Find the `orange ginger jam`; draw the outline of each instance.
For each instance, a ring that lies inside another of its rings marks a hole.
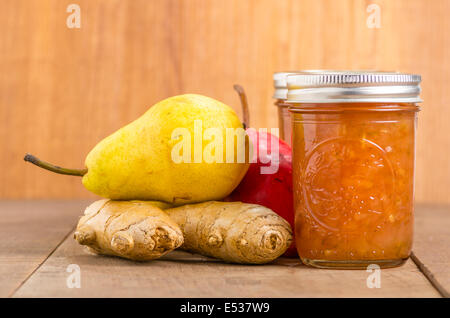
[[[318,267],[346,267],[353,268],[364,267],[372,263],[387,267],[399,265],[410,255],[413,233],[413,198],[414,158],[416,114],[419,109],[414,103],[373,103],[305,104],[291,103],[293,135],[293,167],[295,218],[295,234],[298,253],[304,263]]]

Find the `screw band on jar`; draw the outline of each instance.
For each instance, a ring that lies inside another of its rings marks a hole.
[[[415,103],[422,102],[419,95],[421,91],[420,87],[421,77],[420,75],[391,72],[335,71],[324,71],[311,73],[291,74],[287,75],[286,80],[288,89],[286,100],[290,102],[301,103],[331,103],[378,102]]]

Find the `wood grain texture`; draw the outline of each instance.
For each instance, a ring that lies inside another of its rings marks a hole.
[[[424,205],[426,206],[419,206],[416,210],[414,252],[420,261],[424,264],[434,277],[439,284],[443,287],[448,294],[450,294],[450,231],[449,233],[450,225],[450,207],[448,206]]]
[[[94,198],[82,186],[79,179],[53,175],[26,164],[21,160],[25,152],[33,153],[47,160],[69,167],[82,167],[85,155],[101,139],[139,116],[154,103],[172,95],[190,92],[211,96],[233,106],[239,113],[238,100],[232,88],[233,83],[240,83],[246,88],[251,106],[251,121],[253,127],[277,127],[277,114],[272,102],[272,72],[281,70],[326,68],[331,69],[380,69],[419,73],[423,75],[423,110],[419,116],[416,195],[418,202],[450,202],[450,164],[450,109],[446,103],[450,98],[450,45],[449,0],[371,0],[200,0],[178,1],[174,0],[130,1],[108,0],[76,0],[81,8],[81,29],[67,29],[66,24],[68,0],[1,0],[0,21],[0,119],[0,146],[3,151],[0,161],[0,198]],[[369,29],[366,25],[367,5],[377,2],[381,8],[381,29]]]
[[[177,251],[172,252],[160,259],[151,262],[139,263],[116,258],[86,254],[82,247],[75,242],[72,237],[68,237],[58,249],[14,295],[14,297],[252,297],[432,297],[440,296],[410,260],[404,265],[398,268],[381,270],[381,289],[367,289],[366,281],[369,273],[359,270],[324,270],[309,268],[300,264],[300,260],[280,259],[270,265],[255,266],[228,264]],[[69,275],[65,270],[70,263],[80,265],[81,288],[68,288],[66,282]]]
[[[0,297],[10,296],[33,272],[63,240],[73,229],[88,202],[83,201],[0,201]]]
[[[321,270],[302,266],[296,259],[280,259],[271,265],[252,266],[225,264],[217,260],[179,251],[175,251],[156,261],[139,263],[111,257],[106,257],[89,254],[70,235],[59,245],[62,240],[72,229],[88,202],[84,201],[8,201],[0,202],[0,263],[0,276],[2,283],[0,287],[0,296],[29,297],[440,297],[437,292],[411,261],[401,267],[381,270],[381,289],[370,289],[365,286],[369,272],[358,270]],[[442,284],[448,285],[448,268],[450,257],[446,248],[450,242],[447,232],[450,219],[449,207],[419,206],[417,210],[417,224],[414,251]],[[78,264],[81,270],[81,288],[67,288],[68,275],[67,267],[71,264]]]

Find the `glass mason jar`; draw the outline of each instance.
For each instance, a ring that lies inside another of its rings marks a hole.
[[[409,257],[413,238],[413,214],[415,147],[415,132],[420,90],[420,76],[398,73],[376,72],[332,72],[289,75],[287,102],[291,113],[293,132],[293,176],[296,244],[300,258],[305,264],[322,268],[365,268],[370,264],[377,264],[381,267],[391,267],[400,265]]]
[[[291,121],[290,114],[288,110],[288,106],[290,106],[286,103],[287,93],[287,88],[286,77],[291,74],[295,74],[298,72],[277,72],[273,74],[274,87],[275,89],[273,97],[275,100],[275,106],[277,106],[278,114],[279,134],[281,139],[291,146]]]

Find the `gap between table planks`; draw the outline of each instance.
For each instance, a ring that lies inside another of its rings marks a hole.
[[[442,296],[450,298],[450,206],[440,205],[427,205],[421,205],[417,207],[415,216],[415,237],[413,249],[414,256],[417,260],[416,263],[427,276],[439,291]]]
[[[49,256],[73,229],[81,212],[89,201],[79,201],[55,200],[49,201],[43,200],[35,201],[0,201],[0,297],[11,296],[14,292]]]
[[[144,263],[137,263],[111,257],[104,257],[87,254],[71,237],[73,227],[87,202],[17,201],[19,202],[1,202],[0,207],[4,216],[0,235],[9,238],[10,246],[2,240],[2,260],[7,266],[2,266],[0,273],[4,276],[0,296],[29,297],[440,297],[439,293],[410,259],[403,267],[381,270],[381,289],[370,289],[366,287],[367,272],[350,270],[320,270],[303,266],[297,260],[279,259],[273,264],[261,266],[233,265],[179,251],[172,252],[160,260]],[[450,223],[450,207],[418,206],[416,213],[416,232],[414,252],[445,288],[449,288],[448,266],[450,261],[450,254],[445,248],[450,241],[447,233]],[[81,288],[68,288],[66,282],[69,274],[66,267],[71,264],[78,264],[81,270]],[[39,236],[41,240],[32,240]]]

